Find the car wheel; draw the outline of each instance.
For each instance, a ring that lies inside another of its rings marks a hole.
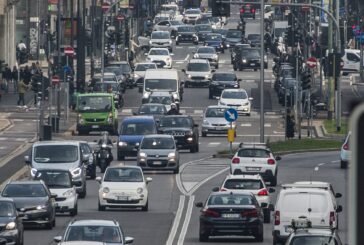
[[[219,65],[217,64],[215,67],[215,69],[219,69]]]
[[[176,41],[175,45],[176,44],[177,47],[179,44],[180,43]]]
[[[237,71],[237,67],[233,66],[233,70],[236,71]]]
[[[276,186],[277,184],[277,174],[271,178],[270,182],[270,186]]]
[[[179,166],[174,170],[173,171],[174,174],[178,174],[179,172]]]
[[[96,177],[96,167],[95,165],[90,175],[90,179],[95,179]]]
[[[348,166],[348,162],[346,161],[341,160],[340,164],[340,168],[342,169],[346,169]]]
[[[142,207],[142,211],[148,211],[148,201],[147,199],[146,205]]]
[[[213,93],[211,92],[209,92],[209,99],[213,99]]]
[[[79,195],[80,198],[85,198],[87,193],[86,184],[85,182],[84,185],[84,189],[82,191]]]
[[[278,241],[276,236],[274,234],[273,237],[273,245],[281,244],[278,242]]]
[[[271,216],[270,214],[270,210],[269,208],[265,208],[264,210],[263,208],[264,219],[264,223],[270,223]]]
[[[118,162],[119,161],[125,160],[125,156],[118,152],[117,155]]]
[[[209,239],[209,235],[205,234],[207,233],[202,233],[200,230],[199,235],[199,241],[202,242],[207,242]]]
[[[86,130],[79,130],[78,133],[79,136],[84,136],[89,134],[90,133]]]
[[[264,238],[263,230],[262,232],[255,235],[254,238],[255,236],[255,241],[258,242],[263,242]]]
[[[74,208],[70,211],[70,216],[76,216],[78,213],[78,205],[76,204]]]
[[[254,69],[254,71],[257,71],[257,69]]]
[[[52,221],[48,222],[45,226],[46,229],[51,230],[52,230],[53,226]]]
[[[56,226],[56,218],[55,216],[51,224],[53,228],[54,227]]]
[[[202,137],[206,137],[207,135],[207,133],[206,132],[202,132]]]
[[[102,206],[99,201],[98,206],[98,211],[105,211],[106,207],[105,209],[105,206]]]

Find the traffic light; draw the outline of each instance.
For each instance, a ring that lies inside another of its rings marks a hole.
[[[222,0],[213,0],[211,1],[212,7],[211,5],[212,11],[212,16],[215,17],[230,17],[230,1]]]
[[[6,65],[4,60],[0,60],[0,72],[3,72],[7,64]]]
[[[309,90],[311,88],[312,80],[311,74],[308,71],[304,72],[301,76],[301,84],[302,90]]]
[[[341,54],[339,53],[329,53],[328,57],[327,70],[327,76],[330,77],[336,77],[340,76],[341,68]]]
[[[286,46],[293,47],[294,45],[294,33],[291,27],[289,27],[287,31],[287,32],[285,39],[285,43],[288,45]]]

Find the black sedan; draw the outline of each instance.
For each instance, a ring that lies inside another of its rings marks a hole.
[[[57,196],[51,194],[46,186],[43,181],[15,181],[7,184],[1,194],[2,197],[9,198],[13,199],[16,206],[17,210],[24,213],[23,222],[24,225],[45,225],[47,229],[52,229],[55,225],[56,221],[55,214],[55,209],[54,198]]]
[[[158,122],[162,116],[166,115],[168,111],[167,110],[165,105],[164,104],[150,103],[145,103],[147,104],[143,104],[139,107],[138,111],[133,113],[135,115],[149,115],[153,116],[156,120]]]
[[[246,48],[248,49],[244,49],[236,56],[235,57],[233,65],[233,69],[236,71],[238,68],[240,72],[241,71],[245,69],[252,69],[255,71],[261,68],[260,63],[261,65],[261,57],[259,49],[251,48]],[[266,56],[263,60],[264,64],[264,68],[267,68],[267,63]]]
[[[210,34],[211,32],[212,34],[212,29],[211,25],[205,24],[197,24],[199,25],[195,25],[195,29],[197,33],[199,41],[200,42],[204,42],[205,40],[206,35]]]
[[[220,72],[218,73],[214,73],[211,79],[211,81],[209,87],[209,99],[213,99],[214,96],[219,97],[221,96],[221,93],[224,89],[229,88],[240,88],[239,81],[240,83],[241,79],[238,79],[234,72]]]
[[[196,203],[196,207],[201,208],[199,235],[199,240],[202,242],[208,241],[210,236],[223,236],[230,235],[253,236],[257,242],[263,242],[263,212],[258,202],[252,193],[243,191],[237,192],[215,192],[211,193],[204,206],[202,202]]]
[[[17,212],[14,201],[9,198],[0,198],[0,244],[13,244],[18,245],[23,244],[24,238],[23,233],[24,235],[24,230],[22,222],[23,213]],[[2,239],[4,239],[5,243],[1,243]]]
[[[199,40],[195,29],[194,26],[190,25],[184,25],[186,26],[181,26],[177,27],[176,41],[176,45],[178,45],[181,43],[192,43],[196,45],[198,44]]]
[[[248,44],[249,42],[251,46],[254,47],[260,47],[261,45],[261,38],[260,34],[250,34],[247,36]]]

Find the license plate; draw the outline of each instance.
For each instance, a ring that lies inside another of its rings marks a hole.
[[[253,63],[251,63],[250,66],[255,66],[255,64]]]
[[[92,128],[97,129],[95,128],[99,128],[99,125],[92,125]]]
[[[163,163],[160,161],[154,161],[153,164],[156,165],[161,165]]]
[[[224,128],[220,127],[215,127],[215,130],[222,130]]]
[[[116,199],[120,201],[126,201],[130,198],[127,196],[117,196]]]
[[[260,171],[261,168],[257,167],[247,167],[246,170],[249,171]]]
[[[238,218],[241,216],[239,214],[235,213],[225,213],[227,214],[222,214],[222,217],[225,218]]]

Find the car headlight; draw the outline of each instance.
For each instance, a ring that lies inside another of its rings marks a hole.
[[[143,193],[143,188],[139,187],[138,189],[137,187],[137,193],[139,194]]]
[[[186,136],[192,136],[193,134],[193,132],[191,131],[187,131],[186,134]]]
[[[247,60],[245,59],[242,60],[243,63],[247,63]]]
[[[213,59],[217,60],[218,59],[218,55],[216,54],[214,54],[213,57]]]
[[[230,45],[231,44],[226,44],[226,48],[227,46],[229,49]]]
[[[133,76],[133,78],[139,78],[140,76],[139,75],[134,73]]]
[[[16,223],[15,222],[11,222],[7,224],[5,228],[7,230],[12,230],[16,228]]]
[[[237,84],[234,85],[234,88],[238,88],[239,86],[238,82]]]
[[[266,55],[264,55],[264,62],[268,62],[266,61],[268,60]]]
[[[143,98],[147,99],[150,95],[151,94],[147,92],[143,94]]]
[[[121,147],[123,146],[127,146],[127,142],[119,141],[118,145]]]
[[[100,146],[103,148],[106,148],[107,147],[106,143],[104,143]]]
[[[31,176],[34,177],[35,177],[36,173],[37,173],[37,169],[33,168],[31,168]]]
[[[47,208],[47,206],[43,205],[39,205],[35,208],[38,210],[46,210]]]
[[[149,44],[152,45],[152,41],[150,39]]]
[[[192,78],[191,74],[186,75],[189,77],[187,78]]]
[[[103,193],[109,193],[110,191],[111,190],[107,187],[104,187],[102,190]]]
[[[168,158],[175,158],[176,156],[175,152],[172,152],[168,154]]]
[[[172,40],[169,40],[169,44],[172,44]]]
[[[205,75],[205,79],[208,79],[209,77],[209,75]]]
[[[204,126],[205,125],[209,125],[209,123],[205,118],[203,121]]]
[[[139,155],[139,157],[144,158],[148,157],[147,156],[147,154],[143,152],[140,152]]]
[[[198,54],[194,54],[193,58],[198,58],[199,57]]]
[[[64,197],[70,197],[74,195],[74,191],[72,190],[68,190],[62,194]]]
[[[81,168],[77,168],[71,171],[72,177],[76,177],[80,176],[82,172]]]

